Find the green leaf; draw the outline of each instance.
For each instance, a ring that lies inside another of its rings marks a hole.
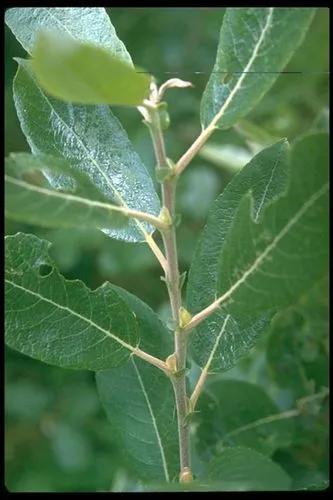
[[[42,153],[34,155],[29,153],[10,153],[9,157],[5,159],[5,165],[6,173],[13,177],[20,179],[24,179],[28,176],[24,174],[35,174],[40,172],[39,179],[40,184],[50,187],[49,184],[42,174],[42,172],[49,172],[49,174],[61,174],[67,181],[69,191],[81,196],[88,197],[103,202],[108,202],[106,196],[101,192],[84,171],[73,169],[69,162],[63,158]]]
[[[276,383],[281,387],[288,389],[292,389],[297,397],[307,394],[309,388],[307,378],[299,354],[299,341],[302,331],[304,319],[294,309],[282,312],[274,318],[271,329],[267,347],[267,361],[270,373]]]
[[[241,197],[250,190],[254,199],[256,212],[259,216],[267,204],[285,190],[287,179],[287,160],[288,144],[284,139],[265,149],[255,156],[231,181],[220,196],[215,201],[209,214],[207,223],[201,236],[194,255],[189,274],[187,292],[187,309],[194,313],[198,312],[214,301],[217,295],[217,281],[221,255],[225,242],[226,236],[234,218]],[[202,368],[206,363],[213,352],[210,370],[220,369],[225,370],[231,368],[241,356],[245,354],[268,325],[271,315],[251,315],[248,319],[236,320],[230,316],[225,324],[226,316],[225,310],[218,310],[197,327],[192,335],[191,348],[194,359]],[[218,342],[223,336],[223,342]]]
[[[53,155],[67,160],[73,171],[83,172],[111,203],[120,205],[125,208],[129,208],[157,215],[160,210],[160,204],[150,176],[133,148],[123,128],[107,106],[89,106],[68,104],[46,96],[38,85],[28,62],[20,59],[17,74],[14,81],[14,99],[20,123],[33,154],[44,154]],[[134,220],[129,220],[124,227],[115,229],[103,229],[108,236],[127,241],[145,241],[145,233],[154,231],[150,225]],[[74,187],[67,177],[49,172],[46,175],[52,186],[57,189],[67,190]]]
[[[259,216],[255,208],[250,194],[244,196],[240,203],[232,225],[228,233],[221,257],[217,289],[219,297],[224,297],[223,302],[228,313],[235,315],[259,313],[269,310],[274,311],[287,306],[296,301],[306,290],[311,288],[327,271],[328,237],[328,141],[326,133],[306,137],[296,143],[292,150],[291,161],[290,184],[286,194],[266,208],[263,214]]]
[[[327,135],[320,134],[307,137],[295,144],[292,153],[292,162],[290,186],[286,194],[271,204],[263,211],[258,211],[258,196],[247,194],[243,197],[235,195],[239,205],[236,212],[231,212],[234,217],[230,224],[230,212],[224,220],[228,232],[221,241],[222,247],[216,247],[216,236],[208,246],[208,252],[201,257],[201,263],[209,266],[210,280],[210,290],[215,293],[211,302],[219,303],[219,311],[208,321],[203,323],[193,338],[193,348],[195,360],[202,366],[206,363],[212,368],[230,366],[238,356],[247,351],[272,315],[279,309],[287,306],[298,299],[301,294],[325,274],[327,266],[327,145]],[[210,247],[217,256],[218,264],[214,267],[216,260],[212,266],[209,252]],[[232,184],[236,185],[240,181],[238,176]],[[259,316],[259,332],[255,324]],[[207,294],[204,298],[206,305],[209,299]],[[195,259],[195,266],[200,265],[200,261]],[[262,157],[263,151],[253,161]],[[193,282],[191,282],[192,298],[193,294]],[[201,286],[202,294],[205,287]],[[214,276],[214,269],[218,277]]]
[[[173,352],[173,334],[160,319],[158,315],[145,303],[136,296],[124,289],[115,285],[110,285],[112,288],[121,298],[133,312],[137,321],[140,340],[140,347],[154,356],[159,358],[164,359]]]
[[[203,96],[201,106],[201,122],[205,128],[217,115],[217,123],[220,128],[229,128],[252,109],[269,89],[303,40],[315,12],[314,8],[252,8],[228,8],[224,16],[220,36],[215,64]]]
[[[98,370],[120,365],[129,358],[138,343],[137,323],[134,315],[117,292],[107,283],[92,292],[79,280],[70,281],[62,278],[49,255],[49,242],[39,239],[35,235],[18,234],[6,237],[5,255],[6,269],[5,281],[6,287],[6,342],[10,347],[36,359],[62,367],[81,369]]]
[[[124,45],[119,39],[104,8],[84,8],[80,7],[76,8],[51,8],[44,7],[40,8],[11,8],[6,11],[5,18],[6,23],[27,52],[31,54],[39,30],[44,29],[51,29],[61,35],[64,33],[79,41],[91,43],[109,50],[118,58],[126,62],[131,63],[131,59]]]
[[[323,386],[328,386],[328,334],[329,330],[328,315],[328,295],[327,282],[325,278],[306,294],[302,296],[299,302],[274,318],[267,346],[267,360],[271,375],[275,381],[280,387],[292,389],[297,397],[306,395],[314,390],[318,390]]]
[[[132,358],[127,365],[114,370],[110,370],[97,373],[97,383],[99,394],[113,430],[120,440],[122,449],[137,477],[146,480],[163,479],[169,482],[175,478],[179,469],[178,459],[177,430],[173,391],[170,383],[162,373],[140,360]]]
[[[263,455],[253,450],[243,447],[227,448],[218,456],[212,460],[208,466],[207,477],[212,480],[217,480],[226,486],[222,491],[287,491],[291,489],[291,480],[281,467]]]
[[[153,480],[160,480],[171,481],[176,477],[179,471],[178,446],[178,438],[174,397],[171,383],[160,371],[139,359],[132,358],[128,364],[116,369],[98,372],[96,376],[98,391],[113,430],[120,440],[121,448],[136,476],[146,481]],[[143,332],[140,347],[154,355],[164,359],[172,352],[172,335],[148,306],[129,293],[117,287],[113,287],[135,314],[138,322],[139,332]]]
[[[323,108],[317,115],[313,123],[312,127],[313,131],[318,132],[325,132],[329,133],[329,109],[327,108]]]
[[[251,149],[257,152],[266,147],[272,144],[278,140],[278,137],[275,137],[270,134],[257,125],[245,119],[240,119],[237,123],[234,128],[246,141]]]
[[[251,153],[246,148],[234,145],[226,144],[212,143],[211,141],[207,144],[205,144],[198,154],[199,156],[231,174],[234,174],[240,171],[244,166],[247,163],[251,160]]]
[[[198,401],[198,414],[199,426],[197,431],[198,451],[204,457],[215,455],[221,447],[245,446],[269,456],[271,456],[276,449],[290,445],[293,431],[293,422],[289,419],[284,418],[279,409],[263,389],[259,386],[244,381],[232,380],[220,380],[209,384],[207,388]]]
[[[103,229],[116,228],[126,224],[126,217],[121,213],[122,208],[100,200],[103,196],[83,173],[72,171],[68,164],[62,160],[48,155],[35,156],[27,153],[20,154],[12,154],[6,161],[5,190],[5,212],[7,217],[15,220],[47,227],[63,228],[72,227],[97,227]],[[77,182],[84,181],[76,186],[75,193],[56,191],[51,187],[38,184],[32,180],[20,178],[20,174],[42,169],[73,176]],[[91,199],[88,195],[95,195],[95,199]]]
[[[95,104],[129,105],[134,106],[142,104],[143,100],[149,97],[150,76],[134,69],[132,65],[119,59],[107,49],[78,41],[64,34],[43,31],[38,36],[32,54],[32,66],[39,83],[48,93],[60,99],[74,103]]]

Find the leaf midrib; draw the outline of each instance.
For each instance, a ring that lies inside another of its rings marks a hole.
[[[265,249],[256,259],[252,265],[243,273],[242,277],[233,284],[222,296],[217,299],[216,303],[220,303],[224,302],[231,297],[234,292],[238,289],[240,285],[246,281],[247,277],[257,270],[260,265],[266,258],[271,251],[275,249],[280,241],[290,230],[316,201],[322,196],[323,196],[328,189],[328,183],[326,183],[308,199],[298,211],[281,230],[277,235]]]
[[[208,374],[210,366],[214,358],[217,349],[223,334],[225,331],[227,327],[227,325],[231,316],[228,314],[225,318],[220,331],[216,339],[212,349],[209,355],[209,357],[206,364],[203,369],[203,371],[207,372]]]
[[[258,219],[263,205],[268,191],[269,187],[271,184],[274,177],[275,171],[277,166],[278,166],[283,150],[283,148],[281,147],[273,167],[271,173],[270,177],[267,184],[266,184],[264,192],[258,208],[254,218],[254,219],[256,223]]]
[[[152,422],[156,436],[158,447],[160,451],[164,474],[167,482],[171,481],[170,480],[168,470],[167,463],[164,450],[162,443],[161,437],[158,428],[157,423],[150,401],[147,393],[141,376],[137,366],[134,359],[132,357],[132,361],[139,383],[141,388],[145,399]]]
[[[266,33],[270,26],[274,10],[274,7],[270,7],[268,13],[266,20],[266,23],[254,48],[251,56],[244,70],[220,110],[217,114],[213,119],[210,125],[214,126],[222,116],[231,103],[234,97],[238,91],[241,87],[242,83],[250,69],[257,55],[261,45],[265,38]]]
[[[122,213],[124,213],[122,208],[109,204],[88,199],[77,195],[73,195],[69,193],[64,193],[33,185],[21,180],[5,175],[5,181],[23,188],[30,191],[48,196],[60,198],[64,199],[65,202],[70,201],[80,202],[81,203],[89,206],[89,208],[95,207],[99,208],[103,208],[112,211],[116,211]]]

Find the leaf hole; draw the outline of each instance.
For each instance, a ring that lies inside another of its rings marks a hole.
[[[40,276],[45,277],[51,274],[53,267],[49,265],[43,264],[39,266],[38,272]]]

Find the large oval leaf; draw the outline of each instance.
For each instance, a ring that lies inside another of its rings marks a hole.
[[[219,267],[219,274],[217,287],[219,299],[229,313],[235,315],[263,313],[268,310],[274,311],[287,306],[299,299],[301,295],[323,277],[327,271],[328,241],[328,138],[326,134],[314,134],[297,141],[292,150],[291,161],[290,183],[287,193],[269,206],[259,218],[253,217],[252,200],[248,194],[242,199],[225,241]]]
[[[158,215],[160,208],[160,204],[149,173],[134,150],[125,132],[118,121],[107,106],[87,106],[67,104],[47,96],[37,83],[30,65],[22,59],[14,83],[14,100],[21,127],[34,154],[44,153],[62,157],[69,161],[73,168],[85,172],[110,201],[137,210]],[[131,59],[123,44],[118,38],[104,8],[13,8],[6,11],[6,22],[25,49],[31,54],[38,32],[45,29],[71,36],[78,41],[91,43],[108,50],[115,56],[131,65]],[[131,220],[122,228],[104,230],[109,236],[126,241],[144,241],[153,228],[147,224]],[[61,176],[48,173],[48,177],[53,186],[58,189],[68,189],[68,181]]]
[[[272,7],[258,8],[228,8],[224,16],[220,36],[214,68],[202,98],[201,109],[201,122],[205,128],[216,116],[218,127],[227,128],[231,126],[250,111],[270,88],[293,54],[301,43],[313,17],[315,9],[311,8],[276,8]]]
[[[156,215],[159,213],[160,204],[150,176],[133,148],[123,128],[107,106],[84,106],[68,104],[46,96],[39,86],[27,61],[19,60],[20,65],[14,83],[14,100],[21,127],[34,154],[50,154],[67,160],[73,169],[87,174],[95,185],[111,202],[122,206]],[[153,232],[151,226],[132,219],[123,228],[103,230],[108,236],[128,241],[144,241],[146,232]],[[68,189],[73,185],[63,176],[46,173],[50,182],[56,189]]]
[[[6,236],[6,274],[5,278],[6,290],[6,342],[10,347],[39,360],[62,367],[95,370],[104,369],[121,364],[129,358],[138,343],[137,323],[135,316],[116,291],[107,283],[94,291],[89,290],[80,280],[67,281],[59,273],[49,255],[49,242],[40,239],[35,236],[19,233],[15,236]]]
[[[96,376],[97,385],[100,397],[113,429],[120,441],[121,447],[136,476],[146,481],[159,480],[172,481],[177,475],[179,471],[177,421],[176,419],[175,404],[172,386],[170,382],[163,373],[141,360],[132,358],[130,362],[120,368],[98,372]],[[139,325],[139,332],[142,332],[140,347],[158,357],[164,359],[173,351],[172,344],[172,335],[148,306],[129,293],[117,287],[113,287],[135,314]]]
[[[288,145],[285,139],[263,150],[252,159],[234,178],[214,203],[194,255],[190,270],[187,291],[187,306],[190,311],[196,313],[203,309],[215,300],[218,292],[217,285],[218,273],[222,251],[228,231],[231,225],[241,198],[247,192],[251,190],[254,201],[254,215],[258,218],[266,205],[286,189],[287,175],[287,159]],[[192,355],[197,363],[203,368],[210,358],[210,370],[220,369],[225,370],[231,368],[241,355],[246,353],[269,323],[271,315],[253,315],[240,321],[227,314],[221,309],[213,314],[197,327],[192,335],[191,342]]]

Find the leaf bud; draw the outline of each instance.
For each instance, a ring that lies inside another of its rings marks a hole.
[[[172,354],[167,357],[165,362],[168,368],[172,374],[178,373],[177,372],[177,359],[175,354]]]
[[[180,307],[179,312],[179,325],[181,329],[185,327],[191,320],[192,318],[192,314],[183,307]]]

